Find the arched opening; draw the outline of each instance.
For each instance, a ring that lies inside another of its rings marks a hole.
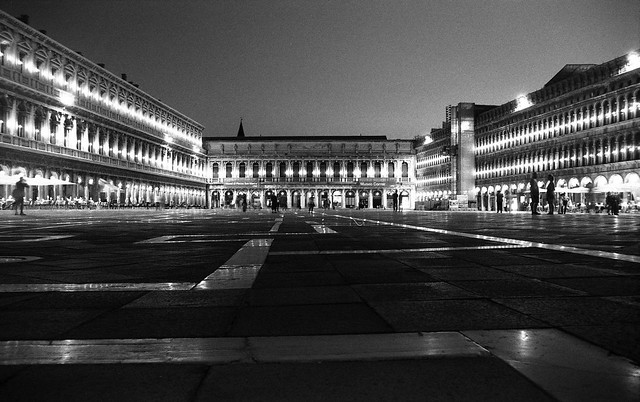
[[[231,190],[226,190],[224,194],[224,201],[223,208],[231,208],[233,205],[234,192]]]
[[[343,196],[341,191],[340,190],[336,190],[332,192],[331,201],[331,205],[333,209],[340,208],[344,207],[343,206]]]
[[[352,190],[347,190],[345,194],[345,207],[348,208],[355,208],[356,206],[356,201],[355,192]]]
[[[383,207],[382,202],[382,191],[378,190],[374,190],[372,194],[372,208],[377,209],[377,208],[381,208]]]

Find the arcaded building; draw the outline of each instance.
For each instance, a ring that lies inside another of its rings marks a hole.
[[[457,117],[452,113],[450,135],[452,144],[446,144],[446,134],[437,135],[434,141],[419,148],[417,154],[418,170],[422,160],[434,160],[440,156],[444,165],[437,168],[443,173],[432,186],[433,177],[418,175],[419,196],[428,199],[442,197],[447,190],[451,197],[468,197],[469,202],[480,210],[495,210],[496,192],[507,193],[510,209],[525,209],[530,201],[528,181],[534,171],[538,173],[539,184],[543,192],[549,173],[555,177],[557,197],[566,193],[572,204],[586,206],[603,202],[606,192],[619,193],[624,203],[635,204],[640,194],[640,57],[636,51],[599,65],[567,65],[541,89],[496,107],[471,104],[459,104],[453,109],[468,111]],[[473,144],[455,142],[466,134],[473,135]],[[473,153],[473,168],[469,167],[470,160],[464,157],[471,149]],[[475,182],[473,189],[461,184],[471,179]],[[442,145],[449,145],[448,150],[442,151]]]
[[[272,197],[276,197],[281,208],[306,209],[312,197],[317,208],[392,208],[393,194],[397,191],[401,208],[412,210],[415,206],[415,156],[412,140],[390,140],[383,136],[321,136],[309,137],[245,136],[241,122],[237,137],[205,138],[204,145],[208,154],[208,170],[212,173],[207,190],[213,208],[238,207],[245,198],[249,207],[262,208],[271,206]]]
[[[126,205],[138,205],[157,202],[178,205],[206,205],[206,156],[202,147],[202,126],[192,119],[142,91],[124,75],[116,76],[99,65],[58,43],[44,33],[29,26],[26,18],[16,19],[0,11],[0,199],[8,197],[11,186],[22,175],[31,185],[27,197],[33,204],[71,198]]]

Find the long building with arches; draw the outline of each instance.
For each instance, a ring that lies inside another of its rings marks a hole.
[[[413,209],[415,205],[415,158],[412,140],[390,140],[383,136],[339,136],[289,137],[245,136],[241,123],[237,137],[205,138],[204,145],[208,153],[208,168],[212,172],[207,191],[212,208],[237,208],[244,199],[250,207],[260,208],[269,207],[274,196],[281,208],[306,209],[312,199],[316,207],[337,209],[350,208],[392,208],[393,194],[397,192],[400,208]]]
[[[118,76],[48,37],[45,33],[29,27],[27,18],[15,19],[0,10],[0,199],[9,197],[11,185],[22,175],[30,186],[26,199],[32,203],[55,203],[72,198],[99,203],[126,205],[139,205],[160,202],[170,205],[206,205],[206,156],[202,147],[203,126],[192,119],[145,93],[123,75]]]
[[[500,106],[483,106],[470,103],[462,103],[448,108],[450,118],[423,143],[417,145],[417,195],[419,204],[441,199],[462,198],[475,208],[482,210],[495,210],[498,190],[506,195],[509,209],[525,211],[530,202],[528,182],[533,172],[537,172],[540,187],[544,189],[549,173],[555,177],[557,197],[565,194],[573,205],[589,208],[603,202],[607,191],[621,195],[623,205],[637,205],[640,194],[640,54],[635,51],[599,65],[567,65],[539,90],[519,97]]]

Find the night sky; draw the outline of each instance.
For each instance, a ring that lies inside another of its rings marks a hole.
[[[33,28],[46,30],[50,37],[96,63],[106,63],[106,69],[119,76],[124,73],[144,91],[204,125],[206,136],[235,136],[242,117],[246,136],[306,135],[385,135],[391,139],[409,139],[429,132],[431,127],[440,127],[445,117],[445,105],[461,103],[503,104],[520,94],[538,90],[567,63],[602,63],[640,48],[640,0],[466,0],[312,1],[132,0],[0,0],[0,9],[12,15],[28,14]]]

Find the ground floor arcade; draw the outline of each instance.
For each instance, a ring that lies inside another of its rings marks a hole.
[[[568,205],[571,210],[586,211],[598,210],[604,206],[607,193],[615,194],[620,198],[622,210],[637,211],[640,207],[640,168],[631,168],[620,171],[595,173],[559,172],[555,179],[555,206],[559,205],[565,197]],[[515,182],[507,182],[484,183],[475,188],[475,199],[478,210],[491,211],[497,211],[498,192],[502,194],[504,208],[513,211],[524,211],[530,209],[531,199],[530,186],[528,182],[522,180]],[[540,191],[540,205],[543,209],[547,208],[546,192],[547,180],[546,175],[539,175],[538,184]]]
[[[270,208],[275,197],[280,208],[307,209],[312,201],[316,208],[324,208],[341,209],[345,208],[360,209],[392,209],[394,196],[397,191],[398,207],[406,210],[414,208],[414,192],[410,186],[400,186],[392,188],[380,188],[376,187],[366,188],[350,187],[341,188],[269,186],[252,187],[213,185],[208,191],[211,208],[241,208],[244,200],[249,208]]]
[[[200,207],[206,206],[206,194],[204,185],[200,186],[195,183],[181,182],[170,178],[149,176],[130,171],[113,169],[100,173],[96,172],[96,167],[66,166],[44,168],[39,163],[13,163],[0,160],[0,201],[5,204],[12,199],[11,193],[19,177],[24,177],[28,185],[24,203],[36,206],[100,205],[105,206],[145,206],[158,204],[167,206]]]

